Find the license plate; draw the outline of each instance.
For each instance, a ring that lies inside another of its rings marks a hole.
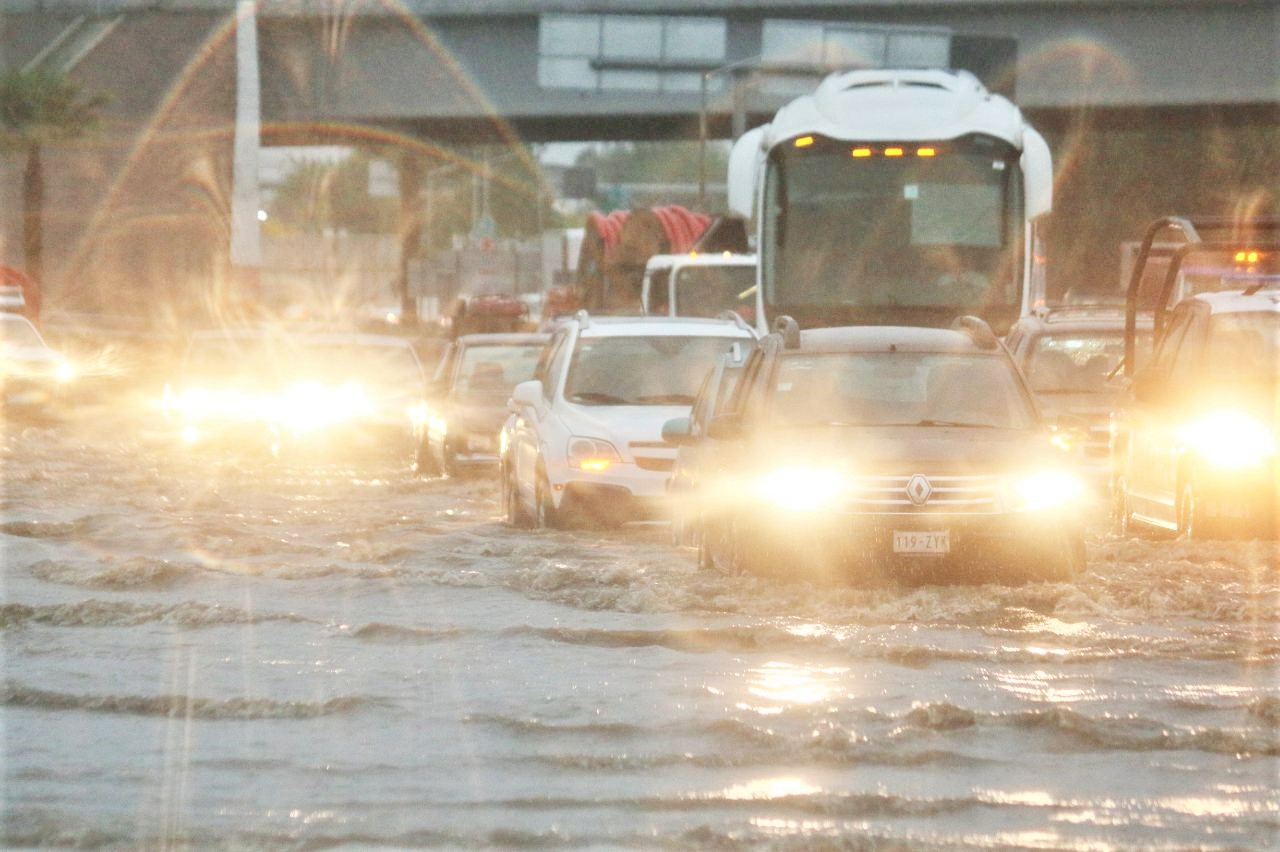
[[[940,531],[893,531],[893,549],[894,553],[915,554],[927,554],[940,555],[949,553],[950,547],[948,530]]]

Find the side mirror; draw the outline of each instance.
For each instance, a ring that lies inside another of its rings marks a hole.
[[[523,382],[515,386],[508,402],[508,408],[515,413],[520,413],[523,409],[536,406],[542,397],[542,382],[536,379]]]
[[[691,421],[689,417],[681,417],[671,419],[665,422],[661,431],[662,441],[680,446],[696,443],[696,439],[691,432]]]
[[[744,432],[744,426],[741,416],[735,413],[728,413],[715,416],[709,422],[707,428],[707,436],[715,440],[725,441],[741,439]]]

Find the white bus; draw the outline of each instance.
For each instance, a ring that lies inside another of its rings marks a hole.
[[[790,314],[804,327],[861,324],[945,325],[960,313],[981,316],[999,333],[1045,300],[1043,254],[1037,234],[1037,219],[1051,210],[1053,175],[1049,146],[1009,100],[991,93],[969,72],[929,70],[860,70],[829,75],[813,92],[784,106],[770,123],[742,135],[730,156],[728,184],[730,209],[755,221],[761,294],[767,319]]]

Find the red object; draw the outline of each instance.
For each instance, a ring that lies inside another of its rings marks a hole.
[[[17,286],[21,288],[23,294],[25,305],[22,313],[34,323],[38,323],[41,303],[41,296],[39,284],[33,278],[16,268],[0,265],[0,286]]]
[[[588,226],[601,236],[602,241],[607,249],[612,249],[617,245],[623,224],[629,215],[629,211],[615,210],[606,215],[593,211],[588,214]]]
[[[691,211],[679,205],[672,205],[653,209],[661,224],[670,246],[669,253],[680,254],[691,251],[699,238],[709,225],[711,220],[709,216]]]
[[[501,295],[488,295],[474,298],[468,301],[465,309],[467,314],[474,315],[517,317],[526,314],[528,309],[524,303],[514,298]]]

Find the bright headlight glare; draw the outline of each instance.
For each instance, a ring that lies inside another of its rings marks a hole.
[[[621,458],[617,450],[610,442],[599,439],[582,437],[574,437],[569,440],[567,451],[570,466],[587,471],[600,472],[608,469],[613,463],[620,462]]]
[[[1030,511],[1045,510],[1074,503],[1082,498],[1086,489],[1081,479],[1073,474],[1063,471],[1042,471],[1022,477],[1013,483],[1014,508]]]
[[[62,361],[57,364],[54,371],[54,375],[57,381],[64,383],[70,382],[75,376],[75,368],[67,361]]]
[[[803,512],[814,511],[828,506],[841,494],[845,486],[844,476],[838,471],[797,466],[778,468],[759,478],[755,484],[755,491],[758,496],[771,502],[780,508]]]
[[[1260,464],[1276,453],[1276,439],[1271,430],[1255,417],[1235,410],[1218,410],[1183,426],[1180,436],[1186,445],[1212,466],[1224,469],[1240,469]]]

